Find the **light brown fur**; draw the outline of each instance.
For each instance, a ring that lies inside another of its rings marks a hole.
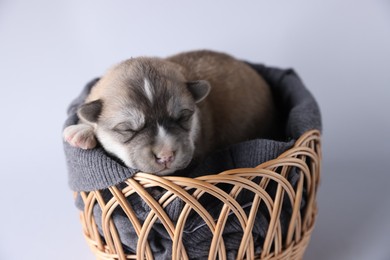
[[[204,154],[227,145],[259,137],[266,137],[270,135],[274,124],[275,110],[273,102],[273,98],[269,87],[262,77],[246,64],[228,55],[211,51],[199,51],[179,54],[166,59],[182,66],[183,74],[188,81],[201,79],[206,80],[211,84],[211,91],[205,100],[198,105],[200,109],[201,133],[197,142],[197,153]]]

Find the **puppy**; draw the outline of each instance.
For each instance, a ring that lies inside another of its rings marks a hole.
[[[122,160],[126,166],[157,175],[167,175],[184,168],[194,159],[199,160],[212,151],[231,144],[259,137],[266,137],[272,129],[275,113],[272,95],[269,86],[255,71],[246,64],[226,54],[209,51],[195,51],[183,53],[164,59],[143,57],[126,60],[113,67],[95,84],[85,102],[78,110],[79,124],[64,128],[64,139],[73,146],[85,149],[93,149],[99,142],[107,152]]]

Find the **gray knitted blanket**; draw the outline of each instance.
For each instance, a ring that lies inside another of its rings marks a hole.
[[[319,108],[313,97],[293,70],[285,70],[258,65],[250,64],[254,69],[264,77],[271,87],[279,111],[280,125],[280,131],[278,140],[258,139],[236,144],[212,154],[199,165],[192,165],[176,174],[192,177],[208,174],[214,174],[228,169],[254,167],[266,161],[273,159],[291,147],[298,138],[305,132],[312,129],[321,130],[321,118]],[[64,142],[64,147],[68,169],[70,188],[75,191],[103,190],[105,199],[110,200],[110,193],[105,191],[109,186],[116,185],[121,186],[121,182],[133,176],[137,171],[124,166],[114,158],[110,157],[101,147],[90,150],[77,149]],[[200,217],[195,214],[189,216],[184,230],[183,241],[190,259],[202,259],[207,258],[212,235],[208,228]],[[156,259],[170,259],[172,245],[170,238],[162,224],[157,222],[154,226],[149,237],[151,248]],[[135,230],[123,212],[118,210],[113,215],[113,220],[117,228],[123,244],[129,253],[135,253],[137,242]],[[240,243],[242,232],[236,216],[230,215],[223,235],[229,259],[233,259]],[[256,254],[260,252],[268,225],[268,216],[266,208],[260,208],[252,233],[254,238]],[[78,119],[76,113],[77,109],[83,102],[92,87],[96,83],[97,79],[89,83],[83,90],[79,97],[72,102],[68,110],[68,118],[65,123],[65,127],[77,123]],[[128,198],[141,223],[145,220],[151,209],[138,195],[134,194]],[[213,217],[217,218],[219,212],[223,205],[207,196],[202,196],[200,203],[204,205]],[[166,209],[168,216],[173,220],[177,220],[183,206],[182,200],[176,199]],[[237,200],[245,211],[249,212],[253,195],[242,191]],[[281,213],[282,230],[291,212],[287,206]],[[99,207],[94,207],[94,215],[99,226],[102,213]],[[289,176],[290,183],[294,186],[298,180],[298,173],[292,172]],[[84,206],[79,197],[76,201],[77,207],[82,211]],[[157,200],[163,193],[158,191],[150,191]],[[276,188],[270,185],[267,190],[270,194],[274,193]],[[305,193],[301,208],[303,212],[305,205]],[[228,187],[219,187],[223,189],[228,189]]]

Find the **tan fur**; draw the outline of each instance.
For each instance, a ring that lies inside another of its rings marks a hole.
[[[206,154],[211,150],[223,147],[227,145],[259,137],[265,137],[269,136],[274,124],[275,110],[272,95],[269,87],[262,77],[246,64],[233,58],[226,54],[209,51],[200,51],[178,54],[167,59],[182,66],[184,76],[189,81],[201,79],[209,81],[211,86],[211,91],[207,98],[199,104],[201,112],[201,135],[197,141],[197,154]]]

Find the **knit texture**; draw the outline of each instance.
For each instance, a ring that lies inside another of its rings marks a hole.
[[[278,110],[280,121],[280,132],[278,140],[256,139],[232,145],[223,150],[216,151],[205,159],[202,163],[196,165],[192,164],[186,169],[176,173],[184,176],[195,177],[207,174],[215,174],[229,169],[253,167],[277,157],[292,146],[297,139],[306,131],[314,129],[321,130],[321,119],[319,107],[311,94],[294,71],[267,67],[263,65],[248,64],[261,74],[271,87]],[[108,201],[112,195],[105,190],[110,186],[116,185],[121,186],[121,182],[133,176],[138,170],[125,167],[117,160],[111,157],[100,147],[90,150],[84,150],[72,147],[64,141],[64,147],[68,168],[70,188],[75,191],[103,190],[103,198]],[[188,216],[183,235],[183,241],[190,259],[207,259],[212,234],[201,218],[195,214]],[[172,252],[172,243],[167,233],[161,223],[157,222],[150,233],[150,246],[156,259],[169,259]],[[120,210],[116,210],[112,216],[123,244],[129,253],[134,253],[137,245],[137,236],[133,227],[124,213]],[[230,215],[224,230],[224,238],[228,259],[234,259],[242,233],[239,221],[235,216]],[[267,210],[260,207],[252,232],[254,238],[256,254],[261,251],[261,244],[264,239],[268,225]],[[68,117],[64,127],[78,123],[76,111],[83,102],[91,89],[98,79],[94,79],[87,85],[79,96],[71,104],[68,110]],[[129,196],[128,200],[141,223],[145,220],[150,210],[149,206],[136,194]],[[200,202],[216,219],[223,205],[219,202],[215,202],[210,196],[204,195]],[[184,205],[183,200],[177,199],[169,204],[165,210],[168,215],[173,221],[177,219]],[[250,211],[253,194],[246,192],[241,192],[237,200],[246,212]],[[100,234],[103,234],[101,224],[102,211],[96,205],[93,210]],[[286,206],[281,213],[281,219],[282,231],[287,228],[287,219],[291,213]],[[299,174],[293,171],[289,176],[290,183],[294,186],[298,181]],[[163,191],[149,191],[156,200],[163,195]],[[76,206],[83,211],[84,206],[79,196],[76,200]],[[270,194],[275,193],[276,187],[271,185],[266,190]],[[304,210],[306,198],[304,193],[300,210]],[[228,187],[219,187],[226,190]]]

